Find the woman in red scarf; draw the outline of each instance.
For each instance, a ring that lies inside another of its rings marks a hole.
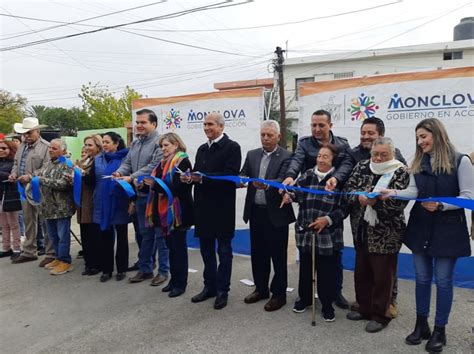
[[[169,297],[175,297],[184,293],[187,285],[188,259],[186,237],[186,232],[194,223],[193,213],[192,186],[181,182],[180,177],[181,173],[192,169],[183,141],[176,133],[167,133],[161,136],[159,143],[163,153],[163,159],[153,171],[152,175],[155,179],[145,178],[144,183],[150,187],[150,191],[146,211],[146,220],[150,226],[161,227],[169,251],[171,280],[161,291],[169,293]]]

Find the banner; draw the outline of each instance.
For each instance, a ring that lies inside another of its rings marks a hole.
[[[187,147],[187,152],[193,165],[198,147],[207,141],[203,128],[203,122],[208,113],[219,112],[225,117],[225,133],[233,140],[240,144],[242,152],[242,164],[243,164],[247,151],[260,147],[260,126],[264,116],[264,101],[262,88],[252,89],[232,90],[163,98],[152,98],[133,100],[132,105],[134,119],[138,110],[145,108],[153,110],[158,118],[158,130],[160,134],[175,132],[182,138]],[[236,228],[249,228],[243,223],[242,216],[245,198],[245,191],[237,190],[237,205]]]

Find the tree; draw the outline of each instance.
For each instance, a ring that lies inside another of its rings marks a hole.
[[[32,105],[26,109],[26,112],[28,116],[34,117],[38,119],[41,124],[43,115],[47,109],[47,107],[43,105]]]
[[[14,95],[8,91],[0,89],[0,132],[8,133],[12,132],[13,128],[13,124],[17,122],[21,122],[25,115],[25,108],[27,100],[23,97],[19,95]]]
[[[41,117],[40,123],[46,125],[51,128],[59,129],[62,136],[76,136],[78,130],[93,129],[90,125],[90,120],[87,112],[82,109],[75,107],[69,109],[57,107],[47,107],[42,114]]]
[[[132,114],[132,109],[131,104],[132,100],[137,99],[143,96],[127,85],[120,98],[115,98],[109,90],[107,86],[89,83],[88,85],[82,85],[80,97],[83,101],[83,107],[89,116],[92,128],[108,128],[123,127],[125,122],[130,121]]]

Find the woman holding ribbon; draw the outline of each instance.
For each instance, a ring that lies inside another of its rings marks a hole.
[[[2,231],[2,243],[3,249],[0,253],[0,258],[9,256],[13,259],[20,256],[20,250],[21,242],[19,220],[18,216],[21,209],[20,197],[15,183],[7,181],[13,166],[13,161],[17,148],[13,142],[0,140],[0,228]]]
[[[94,159],[102,150],[102,138],[98,135],[92,135],[84,138],[84,146],[85,156],[81,155],[82,159],[78,162],[76,167],[80,168],[84,177],[81,181],[81,189],[80,206],[77,210],[77,221],[79,225],[85,265],[82,275],[94,275],[99,273],[101,265],[100,262],[100,230],[99,225],[93,222],[93,211],[94,207],[93,202],[93,183],[89,183],[89,176],[94,167]]]
[[[429,339],[426,345],[426,350],[432,352],[441,352],[446,344],[445,328],[447,324],[453,300],[453,274],[456,262],[459,257],[470,256],[471,252],[465,209],[439,201],[427,201],[416,201],[411,211],[403,243],[413,252],[416,280],[416,293],[415,291],[417,317],[414,331],[405,340],[407,344],[413,345],[420,344],[423,339]],[[458,152],[450,140],[443,124],[437,119],[430,118],[421,121],[415,128],[416,138],[416,152],[411,167],[410,183],[406,190],[383,190],[384,196],[395,196],[413,198],[457,197],[474,200],[474,173],[469,157]],[[431,294],[431,283],[434,274],[437,294],[435,324],[432,334],[428,323]]]
[[[338,270],[340,252],[343,248],[343,221],[346,215],[340,204],[340,195],[324,192],[327,180],[332,177],[335,170],[333,163],[337,159],[338,151],[336,145],[328,144],[320,148],[318,153],[315,167],[304,172],[296,181],[296,186],[316,190],[321,193],[314,193],[298,192],[285,194],[283,198],[284,203],[294,200],[299,203],[299,211],[295,227],[296,244],[300,255],[300,261],[299,284],[298,288],[299,298],[294,305],[293,311],[297,313],[304,312],[313,302],[312,280],[313,266],[316,265],[317,277],[317,292],[322,305],[322,316],[327,323],[335,320],[335,314],[332,304],[336,300],[337,292],[336,274]],[[315,265],[312,258],[314,252]]]
[[[352,193],[344,197],[348,202],[351,212],[351,224],[353,232],[353,239],[356,256],[354,278],[356,297],[360,309],[348,313],[347,318],[354,321],[363,320],[369,320],[365,327],[366,331],[370,333],[378,332],[384,329],[392,319],[389,308],[392,301],[392,290],[396,275],[398,254],[401,247],[403,234],[406,226],[404,212],[407,202],[399,200],[382,200],[376,195],[370,195],[386,188],[404,188],[408,186],[409,176],[406,167],[399,161],[395,159],[395,150],[392,140],[387,137],[380,137],[373,142],[370,159],[361,161],[357,163],[345,185],[344,192]],[[368,194],[355,194],[362,191]]]
[[[187,285],[188,261],[186,234],[188,229],[194,224],[192,191],[192,185],[180,182],[180,174],[189,172],[192,168],[189,158],[186,152],[186,147],[181,138],[176,133],[166,133],[160,137],[159,144],[163,154],[163,159],[152,172],[152,178],[147,177],[142,182],[150,188],[146,212],[146,220],[151,226],[160,227],[170,253],[170,268],[171,278],[167,286],[162,289],[163,292],[169,292],[169,297],[176,297],[184,293]]]
[[[100,278],[100,282],[105,282],[111,279],[114,268],[114,254],[117,269],[116,280],[119,281],[124,279],[128,266],[128,259],[129,255],[128,244],[128,223],[131,221],[128,213],[129,207],[129,198],[127,194],[117,182],[111,178],[112,173],[117,170],[128,152],[124,142],[120,135],[114,132],[108,132],[103,135],[102,140],[103,152],[96,156],[94,160],[94,174],[95,186],[93,200],[94,207],[93,216],[93,221],[100,226],[100,257],[102,274]],[[117,247],[114,253],[115,238],[117,241]]]

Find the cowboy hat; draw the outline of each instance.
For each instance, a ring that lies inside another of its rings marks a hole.
[[[29,117],[23,119],[22,123],[15,123],[14,126],[14,130],[16,133],[23,134],[28,132],[31,130],[38,129],[41,127],[37,118]]]

